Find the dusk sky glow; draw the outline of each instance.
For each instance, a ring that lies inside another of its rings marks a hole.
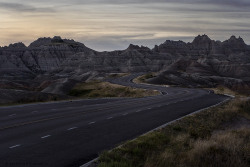
[[[199,34],[206,34],[215,40],[226,40],[232,35],[241,36],[247,44],[250,44],[250,0],[178,0],[178,3],[174,0],[82,0],[45,0],[41,1],[27,0],[0,0],[0,46],[4,46],[16,42],[23,42],[28,45],[33,41],[40,37],[52,37],[56,35],[65,38],[73,39],[82,43],[91,48],[99,51],[108,50],[125,49],[130,43],[147,46],[151,48],[156,44],[163,43],[166,39],[177,40],[190,41]]]

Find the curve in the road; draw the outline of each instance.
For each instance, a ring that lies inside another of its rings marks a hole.
[[[114,79],[110,82],[122,85],[146,89],[153,89],[162,92],[162,95],[142,98],[127,98],[84,100],[68,102],[50,103],[9,107],[0,107],[0,166],[20,166],[24,165],[29,166],[50,166],[54,167],[71,166],[79,166],[92,159],[96,158],[101,151],[109,149],[124,141],[134,138],[164,124],[189,114],[195,111],[218,103],[228,98],[228,97],[214,94],[206,90],[198,89],[174,88],[161,86],[138,84],[131,82],[138,74],[135,74],[125,77]]]

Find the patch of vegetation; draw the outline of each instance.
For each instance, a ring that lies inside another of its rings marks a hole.
[[[222,127],[225,122],[230,122],[240,116],[249,115],[250,101],[246,101],[239,99],[235,99],[220,106],[209,109],[191,116],[186,117],[162,129],[140,137],[132,141],[127,142],[124,145],[109,152],[105,152],[100,155],[98,167],[168,167],[166,166],[175,167],[217,167],[248,167],[250,164],[250,129],[246,128],[234,129],[225,129]],[[219,130],[221,131],[218,133],[214,133]]]
[[[84,98],[91,98],[110,97],[141,97],[157,95],[160,93],[157,91],[149,90],[130,88],[132,87],[127,87],[109,83],[108,82],[92,81],[90,82],[82,83],[78,84],[70,91],[69,95]]]
[[[249,115],[250,115],[250,101],[245,101],[247,102],[242,103],[239,105],[240,109],[240,111],[245,112]]]
[[[250,119],[250,101],[246,101],[246,102],[241,103],[238,105],[239,107],[240,114],[244,117]]]
[[[234,131],[228,131],[222,132],[218,134],[213,135],[209,140],[198,140],[194,142],[192,150],[188,151],[189,155],[187,158],[189,164],[193,166],[216,167],[214,166],[225,167],[235,167],[239,166],[242,167],[246,167],[250,165],[249,163],[250,157],[249,158],[250,138],[250,129],[244,128]]]
[[[209,88],[212,90],[216,93],[219,94],[227,94],[232,95],[238,97],[246,97],[250,95],[250,91],[249,88],[231,88],[221,85],[220,85],[215,88]]]
[[[133,80],[137,83],[145,83],[147,79],[154,78],[155,76],[155,74],[153,73],[149,73],[138,77],[135,79]]]
[[[237,97],[241,97],[239,96],[243,97],[243,95],[238,93],[239,92],[236,92],[226,87],[222,86],[219,86],[215,88],[209,88],[209,89],[214,91],[215,94],[225,94],[232,95]]]
[[[81,90],[76,89],[72,89],[69,94],[69,95],[74,96],[80,96],[91,93],[93,89],[88,89],[84,90],[83,88],[83,90],[79,89]]]
[[[129,75],[129,73],[111,73],[111,75],[110,73],[108,77],[111,78],[116,78],[123,77]]]

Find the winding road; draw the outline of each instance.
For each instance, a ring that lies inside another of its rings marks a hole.
[[[131,82],[134,77],[139,76],[137,74],[114,79],[109,82],[122,85],[146,89],[152,89],[161,91],[163,95],[141,98],[110,98],[46,103],[15,106],[9,107],[0,107],[0,167],[78,167],[87,162],[97,157],[100,152],[113,148],[123,142],[134,138],[162,125],[196,111],[219,103],[229,98],[221,95],[216,95],[209,91],[200,89],[177,88],[151,85],[137,84]]]

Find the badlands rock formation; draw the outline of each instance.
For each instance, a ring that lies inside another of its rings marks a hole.
[[[148,80],[150,83],[175,85],[193,87],[212,87],[222,85],[237,89],[248,89],[250,84],[250,46],[246,45],[243,39],[233,36],[224,42],[211,40],[207,35],[199,35],[190,43],[186,43],[182,41],[167,41],[157,47],[157,45],[152,49],[142,46],[131,45],[125,50],[109,52],[97,52],[74,40],[62,39],[60,37],[48,38],[40,38],[32,43],[27,47],[22,43],[11,44],[7,47],[0,47],[0,88],[17,89],[40,91],[47,93],[64,94],[68,92],[75,83],[84,81],[93,77],[100,77],[103,73],[120,72],[159,72],[156,77]]]
[[[7,47],[0,48],[0,76],[2,77],[25,78],[34,78],[37,74],[41,74],[58,68],[64,60],[73,55],[77,53],[83,52],[89,52],[92,50],[79,43],[72,40],[63,40],[59,37],[55,37],[53,38],[40,38],[32,43],[27,47],[22,43],[12,44]]]
[[[156,48],[157,52],[162,53],[167,53],[169,49],[172,55],[180,55],[180,57],[173,63],[161,72],[158,76],[154,78],[148,81],[152,83],[157,83],[194,87],[212,87],[220,85],[226,86],[230,88],[244,90],[249,88],[250,82],[250,50],[248,44],[247,46],[241,37],[237,38],[233,35],[230,39],[223,42],[211,40],[208,36],[204,35],[196,37],[192,43],[188,43],[186,44],[180,41],[178,42],[168,41]]]

